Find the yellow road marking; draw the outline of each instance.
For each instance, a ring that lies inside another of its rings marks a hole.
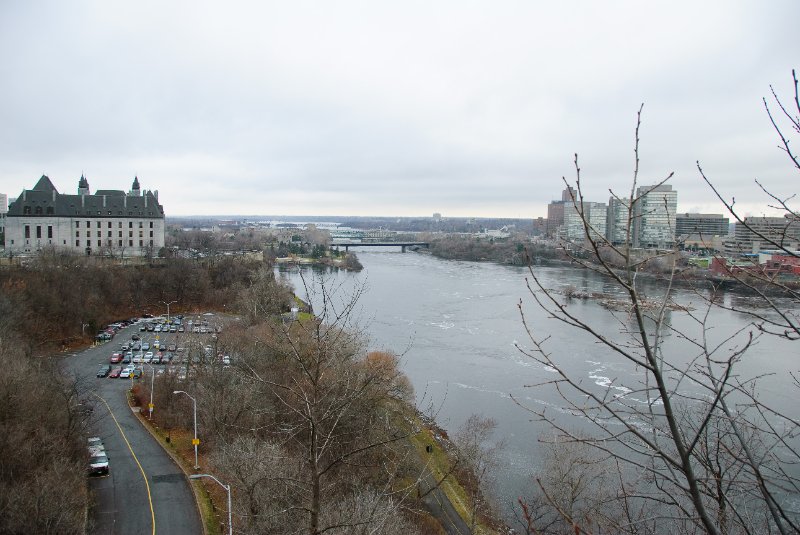
[[[105,399],[95,393],[92,393],[105,404],[121,435],[129,449],[143,477],[146,487],[150,510],[151,514],[152,534],[155,535],[156,531],[155,524],[155,518],[151,492],[148,480],[146,475],[126,436],[113,412]]]

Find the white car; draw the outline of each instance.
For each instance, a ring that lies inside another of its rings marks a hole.
[[[150,349],[150,345],[148,342],[144,342],[143,344],[142,342],[141,349],[142,351],[146,351]]]
[[[150,363],[152,360],[154,355],[152,351],[147,351],[149,352],[145,353],[143,361],[145,363]]]
[[[89,437],[87,440],[88,447],[89,447],[91,452],[92,447],[93,448],[97,448],[101,450],[104,450],[104,446],[102,440],[98,437]]]
[[[90,475],[101,474],[107,474],[109,470],[109,465],[107,456],[105,454],[101,454],[96,456],[91,456],[89,464],[89,471]]]
[[[132,362],[135,363],[139,363],[143,362],[144,358],[144,356],[142,353],[138,353],[133,357]]]
[[[130,378],[131,375],[133,370],[129,368],[124,368],[121,372],[119,377],[122,378]]]

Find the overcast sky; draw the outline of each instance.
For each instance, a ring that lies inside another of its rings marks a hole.
[[[538,1],[268,2],[70,1],[36,2],[1,0],[0,5],[0,191],[15,197],[47,173],[61,193],[75,193],[82,172],[94,189],[129,189],[135,174],[144,188],[157,190],[167,215],[238,214],[424,216],[440,211],[445,216],[545,217],[547,202],[560,197],[563,176],[574,181],[573,154],[578,153],[586,199],[607,202],[609,191],[629,191],[634,165],[634,130],[639,104],[644,103],[639,184],[652,184],[674,171],[680,211],[722,211],[695,168],[697,159],[721,190],[753,214],[765,213],[767,201],[753,183],[757,178],[782,196],[797,191],[798,176],[783,153],[761,102],[773,85],[789,104],[793,97],[792,68],[800,68],[799,1],[542,2]]]

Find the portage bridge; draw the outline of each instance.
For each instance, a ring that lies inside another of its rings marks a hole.
[[[392,241],[371,242],[355,242],[351,241],[349,242],[337,242],[331,243],[331,247],[338,247],[336,248],[344,247],[346,252],[351,247],[401,247],[401,252],[406,252],[407,247],[429,248],[429,242],[412,242],[408,241],[406,242]]]

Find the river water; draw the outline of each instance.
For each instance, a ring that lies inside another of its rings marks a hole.
[[[361,325],[370,336],[369,347],[402,354],[402,368],[413,384],[419,409],[432,415],[452,435],[471,414],[480,414],[497,420],[496,438],[505,441],[494,496],[509,520],[518,497],[529,495],[534,484],[533,476],[539,466],[540,438],[552,432],[520,405],[547,411],[578,429],[585,425],[578,417],[561,410],[561,402],[552,388],[532,386],[555,378],[554,371],[523,354],[516,346],[531,347],[530,338],[523,327],[518,306],[520,299],[527,321],[539,336],[550,336],[545,347],[557,357],[560,365],[593,389],[625,394],[639,387],[641,373],[583,333],[549,318],[534,302],[526,286],[527,268],[481,263],[443,260],[424,254],[372,249],[357,251],[364,269],[361,273],[329,272],[329,285],[339,286],[340,295],[347,296],[356,285],[367,285],[357,307]],[[797,417],[794,389],[787,371],[799,370],[798,347],[772,337],[763,337],[747,353],[739,370],[744,377],[770,373],[760,383],[766,400]],[[618,290],[591,271],[566,266],[534,268],[546,288],[561,289],[570,285],[590,291],[618,294]],[[715,308],[710,313],[711,337],[719,342],[738,331],[742,332],[724,345],[731,348],[743,342],[752,319],[748,314]],[[624,340],[624,324],[593,300],[572,300],[568,305],[575,314],[590,319],[597,328],[615,339]],[[676,364],[687,361],[696,351],[681,337],[674,335],[666,337],[664,348]],[[667,323],[677,331],[696,331],[696,324],[686,312],[668,312]],[[702,298],[688,290],[677,290],[676,300],[701,312],[704,307]],[[297,270],[280,271],[303,298],[302,283]],[[725,304],[752,309],[756,301],[727,294]],[[658,284],[644,285],[645,293],[654,297],[663,291]]]

